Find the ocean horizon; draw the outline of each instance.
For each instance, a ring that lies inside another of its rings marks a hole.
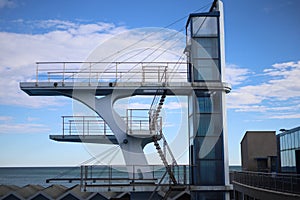
[[[40,185],[44,187],[48,187],[54,184],[58,184],[63,185],[67,187],[71,187],[75,185],[80,184],[80,181],[71,181],[73,182],[65,181],[54,181],[46,182],[47,179],[60,178],[80,178],[80,167],[78,166],[70,167],[72,166],[64,167],[48,167],[45,166],[41,167],[0,167],[0,185],[15,185],[21,187],[31,184],[32,185]],[[242,166],[235,165],[231,165],[233,166],[229,166],[230,171],[240,171]]]

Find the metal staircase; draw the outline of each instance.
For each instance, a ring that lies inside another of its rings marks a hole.
[[[166,139],[163,135],[162,131],[156,129],[159,116],[163,105],[165,101],[166,97],[167,90],[164,90],[158,102],[158,99],[156,94],[154,98],[155,99],[153,99],[149,114],[150,124],[150,128],[151,128],[157,131],[160,131],[161,134],[157,134],[153,136],[153,141],[159,155],[168,173],[171,180],[174,184],[177,184],[177,181],[172,170],[172,165],[177,164],[173,155],[167,143]],[[163,151],[158,142],[161,139],[163,139],[164,150],[166,146],[171,157],[172,159],[172,163],[173,164],[169,165],[166,157],[166,150]]]
[[[153,138],[154,144],[161,159],[163,163],[166,168],[167,172],[168,173],[170,178],[174,184],[177,184],[177,181],[172,170],[172,165],[169,165],[165,156],[165,155],[162,150],[158,142],[158,140],[157,136],[153,136]]]
[[[154,96],[149,113],[149,124],[150,129],[161,132],[159,133],[161,134],[156,134],[152,137],[153,139],[154,145],[166,169],[166,172],[161,179],[160,183],[157,185],[149,199],[152,199],[153,196],[159,187],[165,176],[167,173],[169,176],[169,182],[174,184],[175,185],[179,184],[175,177],[173,170],[174,165],[177,165],[176,161],[167,142],[165,137],[164,136],[162,131],[157,129],[158,125],[157,125],[161,110],[166,98],[167,90],[164,90],[158,101],[157,95]],[[169,164],[166,157],[166,149],[167,149],[172,159],[172,162],[170,166]],[[170,193],[171,193],[170,186],[169,187],[165,193],[163,199],[167,199]],[[159,143],[159,142],[162,138],[163,142],[163,151],[162,149]],[[161,126],[160,129],[162,128]]]

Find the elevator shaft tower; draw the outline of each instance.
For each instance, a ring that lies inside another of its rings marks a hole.
[[[223,186],[229,185],[228,159],[227,146],[226,119],[225,94],[229,91],[224,88],[215,89],[210,87],[210,84],[221,84],[224,80],[225,57],[224,38],[224,29],[223,6],[221,1],[215,0],[209,12],[205,13],[198,13],[190,14],[186,26],[186,51],[188,62],[188,81],[193,83],[198,82],[207,83],[207,88],[203,90],[195,88],[193,93],[188,98],[188,116],[190,148],[190,164],[191,168],[190,177],[190,181],[192,185],[203,186]],[[224,190],[220,187],[220,190],[216,190],[212,192],[191,192],[192,199],[229,199],[229,193]]]

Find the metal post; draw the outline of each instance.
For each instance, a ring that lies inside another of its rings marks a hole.
[[[116,69],[115,74],[116,76],[115,79],[116,77],[115,82],[117,82],[118,78],[118,63],[116,63]]]
[[[72,131],[72,124],[71,123],[73,122],[69,120],[69,135],[71,135]]]
[[[112,178],[112,166],[108,166],[109,168],[109,178],[108,176],[109,182],[109,186],[108,190],[110,191],[110,187],[112,183],[111,184]]]
[[[160,65],[158,68],[158,78],[157,82],[161,82],[160,75]]]
[[[84,180],[85,184],[84,183],[85,187],[84,185],[84,191],[86,191],[86,189],[87,181],[86,183],[88,176],[88,166],[85,166],[85,182]]]
[[[143,64],[142,66],[142,81],[144,84],[145,80],[145,72]]]
[[[127,109],[126,116],[126,130],[127,128],[126,133],[128,134],[129,133],[129,129],[128,118],[128,111]]]
[[[135,184],[134,186],[135,182],[135,166],[134,165],[132,166],[133,172],[133,178],[132,182],[133,186],[133,192],[135,189]]]
[[[40,64],[36,63],[36,86],[38,86],[38,77],[39,65]]]
[[[87,122],[87,135],[89,135],[89,119]]]
[[[129,130],[131,131],[129,131],[132,135],[132,110],[130,108],[130,117],[129,121],[130,125]]]
[[[64,61],[63,66],[63,76],[62,83],[64,87],[65,74],[65,66],[66,68],[65,64],[66,64]]]
[[[83,186],[83,166],[80,166],[80,175],[81,179],[80,180],[80,185],[82,189]]]
[[[64,116],[62,116],[62,119],[63,123],[62,127],[63,131],[62,129],[63,135],[64,138],[64,128],[65,130],[64,126],[65,128],[64,123]]]
[[[91,84],[91,62],[89,65],[89,87]]]
[[[183,184],[186,185],[186,179],[187,181],[186,177],[187,179],[186,174],[187,176],[186,171],[186,165],[183,166],[184,174],[184,179]]]
[[[142,130],[142,120],[140,120],[140,130]]]
[[[84,137],[85,134],[85,130],[84,125],[85,127],[84,120],[85,122],[85,117],[83,115],[82,120],[83,129],[82,127],[83,135]]]
[[[165,83],[166,83],[168,79],[167,74],[168,64],[167,62],[167,66],[165,68]]]

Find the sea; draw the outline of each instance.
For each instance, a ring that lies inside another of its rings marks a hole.
[[[81,174],[80,167],[0,167],[0,185],[15,185],[21,187],[25,186],[29,184],[36,185],[40,185],[44,187],[47,187],[54,184],[58,184],[63,185],[67,187],[71,187],[80,183],[79,179]],[[66,178],[71,178],[75,179],[71,182],[66,180],[61,181],[53,181],[47,182],[47,180],[52,179],[57,179]],[[230,171],[241,171],[241,166],[229,166]]]

